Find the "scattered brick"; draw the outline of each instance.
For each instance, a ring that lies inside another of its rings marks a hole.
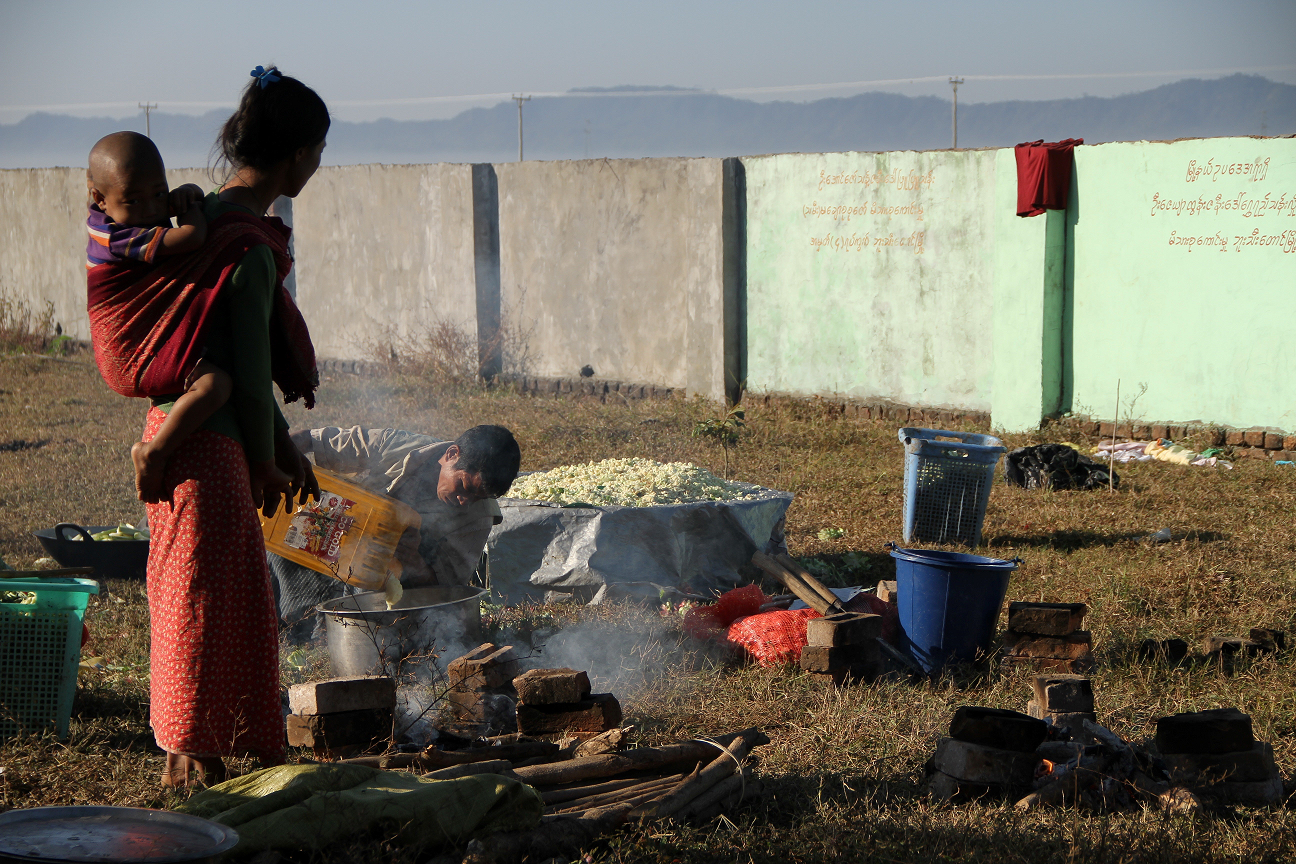
[[[1244,431],[1244,440],[1247,445],[1253,447],[1260,448],[1264,448],[1266,433],[1264,429],[1252,428]]]
[[[1177,443],[1182,443],[1182,439],[1186,438],[1187,430],[1185,426],[1179,425],[1173,425],[1168,427],[1168,437]]]
[[[1260,644],[1262,650],[1270,652],[1284,651],[1286,647],[1285,631],[1262,628],[1252,628],[1249,632],[1250,639]]]
[[[312,715],[289,714],[286,722],[289,745],[331,750],[350,745],[365,747],[389,739],[392,733],[393,712],[389,709],[367,709],[347,712]]]
[[[1026,753],[999,749],[943,737],[939,740],[934,760],[935,766],[940,772],[960,781],[1010,787],[1027,786],[1032,782],[1034,772],[1039,763],[1039,757],[1033,752]]]
[[[1138,655],[1140,659],[1146,662],[1164,662],[1172,665],[1180,663],[1186,658],[1188,651],[1188,644],[1185,640],[1176,638],[1162,640],[1146,639],[1140,645]]]
[[[1099,422],[1099,436],[1109,439],[1115,436],[1115,425],[1111,422]]]
[[[1246,437],[1245,432],[1238,430],[1228,430],[1225,435],[1225,444],[1228,446],[1238,447],[1246,445]]]
[[[320,715],[371,709],[394,709],[396,702],[396,682],[392,678],[372,676],[332,678],[322,681],[294,685],[289,688],[289,700],[291,713],[301,715]]]
[[[1156,744],[1162,754],[1181,754],[1185,753],[1208,754],[1230,753],[1252,750],[1254,743],[1251,718],[1234,707],[1200,712],[1183,713],[1161,718],[1157,720]]]
[[[1051,636],[1066,636],[1080,629],[1087,607],[1084,603],[1047,603],[1013,602],[1009,604],[1008,628],[1015,632]]]
[[[1170,439],[1169,426],[1155,424],[1150,427],[1150,437],[1156,439]]]
[[[519,674],[518,661],[511,646],[497,646],[492,643],[486,643],[450,663],[446,671],[451,686],[467,690],[484,690],[506,686]]]
[[[882,619],[880,615],[856,613],[840,613],[807,620],[807,635],[808,645],[812,647],[835,647],[861,644],[870,642],[881,634]],[[828,671],[815,669],[810,671]]]
[[[897,582],[893,580],[884,580],[878,582],[876,590],[877,597],[884,602],[891,603],[897,601]]]
[[[1089,631],[1076,631],[1064,637],[1037,636],[1032,634],[1015,632],[1010,630],[1005,632],[1003,640],[1010,653],[1017,656],[1045,658],[1082,659],[1092,659],[1092,638]]]
[[[494,725],[513,726],[515,711],[514,701],[507,695],[481,691],[450,689],[446,695],[453,713],[457,720],[469,723],[489,723]]]
[[[1051,713],[1072,712],[1091,712],[1095,711],[1092,685],[1089,678],[1077,675],[1042,675],[1036,677],[1032,683],[1035,699],[1044,711]]]
[[[1170,773],[1171,781],[1177,783],[1233,781],[1238,782],[1261,782],[1269,780],[1278,771],[1270,743],[1256,741],[1250,750],[1233,753],[1209,754],[1165,754],[1162,758]]]
[[[585,733],[598,733],[621,727],[622,711],[620,704],[612,694],[592,694],[589,698],[570,705],[532,705],[518,704],[517,709],[518,731],[525,735],[551,734],[564,732]]]
[[[1003,794],[1005,790],[1001,786],[994,785],[970,783],[966,781],[962,781],[936,770],[928,779],[928,788],[931,795],[939,801],[943,802],[953,800],[968,800],[985,797],[997,797]]]
[[[1296,451],[1296,435],[1289,435],[1284,437],[1283,442],[1283,451]]]
[[[1225,781],[1203,786],[1193,787],[1192,791],[1197,795],[1206,797],[1225,804],[1252,807],[1268,807],[1280,805],[1284,798],[1284,788],[1281,776],[1275,776],[1268,780],[1257,782],[1245,782]]]
[[[1252,639],[1234,636],[1210,636],[1204,638],[1202,644],[1202,652],[1209,656],[1229,658],[1242,654],[1249,656],[1257,656],[1263,649],[1262,643]]]
[[[519,701],[529,705],[552,704],[568,704],[580,702],[590,696],[591,687],[587,672],[566,668],[530,670],[513,679],[513,685],[517,692]]]
[[[949,728],[949,736],[956,740],[992,748],[1017,752],[1034,752],[1047,735],[1047,725],[1039,719],[1012,710],[970,706],[963,706],[956,711]]]
[[[1131,427],[1131,436],[1134,440],[1145,441],[1152,437],[1151,427],[1144,424],[1136,424]]]
[[[1283,450],[1283,437],[1279,434],[1270,432],[1266,432],[1264,436],[1264,443],[1263,445],[1266,450]]]

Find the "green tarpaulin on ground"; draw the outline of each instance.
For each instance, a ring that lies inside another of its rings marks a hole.
[[[497,775],[481,774],[450,780],[430,780],[405,772],[334,763],[272,767],[227,781],[195,795],[179,807],[179,811],[214,820],[239,832],[238,853],[275,849],[319,849],[376,827],[398,830],[403,843],[429,847],[458,843],[478,835],[531,828],[539,822],[544,807],[540,795],[529,785]]]

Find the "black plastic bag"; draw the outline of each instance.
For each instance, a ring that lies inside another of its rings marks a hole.
[[[1120,477],[1113,471],[1109,474],[1108,466],[1098,462],[1063,444],[1044,444],[1012,450],[1005,456],[1005,473],[1008,484],[1030,489],[1049,488],[1056,490],[1078,489],[1087,490],[1111,485],[1119,487]]]

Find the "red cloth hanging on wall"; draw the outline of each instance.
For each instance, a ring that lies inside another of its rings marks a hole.
[[[1018,185],[1017,215],[1023,217],[1039,215],[1047,209],[1065,209],[1068,202],[1074,147],[1083,143],[1083,139],[1067,139],[1057,142],[1046,143],[1042,140],[1020,144],[1015,147]]]

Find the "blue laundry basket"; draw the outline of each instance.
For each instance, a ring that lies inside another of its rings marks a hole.
[[[898,430],[898,437],[906,449],[903,542],[960,543],[974,548],[980,544],[983,522],[997,462],[1006,449],[1000,439],[989,435],[908,427]]]
[[[1005,560],[951,552],[903,549],[887,544],[896,563],[897,603],[904,648],[924,670],[930,672],[950,662],[974,660],[979,653],[987,652],[994,637],[1010,578],[1021,559]]]

